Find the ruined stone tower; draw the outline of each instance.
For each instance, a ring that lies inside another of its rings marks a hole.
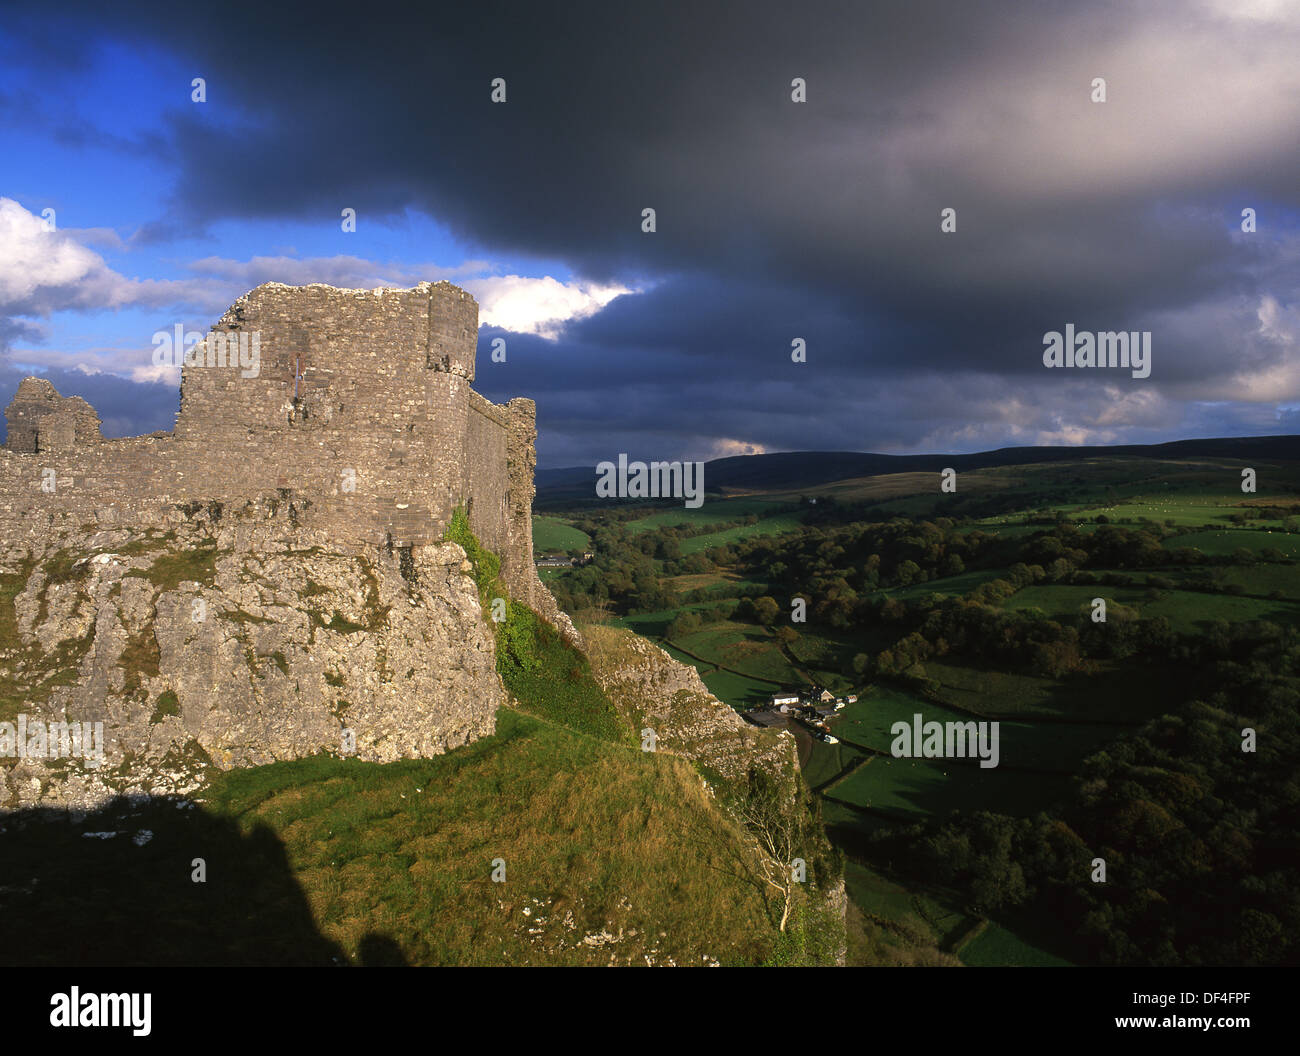
[[[7,446],[10,450],[32,454],[67,451],[77,444],[92,444],[102,441],[99,418],[91,406],[79,397],[61,397],[48,380],[29,376],[22,381],[6,413],[7,427]]]

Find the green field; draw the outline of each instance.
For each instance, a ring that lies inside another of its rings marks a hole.
[[[766,499],[711,499],[696,509],[681,507],[659,510],[628,522],[627,526],[630,531],[641,531],[670,526],[698,526],[724,523],[737,520],[752,514],[761,518],[788,503]]]
[[[967,571],[958,575],[934,579],[927,582],[887,589],[883,593],[900,600],[910,600],[936,594],[951,596],[960,596],[968,593],[984,583],[991,581],[1005,575],[1005,570],[1001,569]]]
[[[1180,690],[1180,673],[1160,667],[1127,667],[1099,664],[1092,675],[1060,680],[957,664],[931,659],[925,665],[927,676],[937,682],[939,700],[990,717],[1032,718],[1036,716],[1065,718],[1078,721],[1138,723],[1160,713],[1164,699]]]
[[[1135,587],[1214,592],[1237,587],[1240,594],[1264,597],[1274,592],[1289,600],[1300,600],[1300,564],[1283,564],[1260,560],[1257,564],[1203,565],[1183,568],[1177,567],[1152,570],[1098,570],[1101,575],[1117,575],[1127,578]]]
[[[1053,955],[1027,942],[1000,925],[989,922],[982,931],[960,947],[958,953],[960,960],[968,966],[977,967],[1015,966],[1036,967],[1071,967],[1071,962]]]
[[[764,518],[751,525],[743,525],[720,531],[691,537],[681,541],[681,553],[687,555],[755,536],[774,535],[798,529],[802,523],[800,515],[792,513],[786,513]]]
[[[845,871],[846,888],[855,905],[880,921],[895,941],[903,941],[910,945],[927,944],[937,949],[949,947],[953,940],[968,930],[976,923],[976,919],[961,911],[950,898],[937,894],[919,892],[896,883],[874,870],[855,862],[848,862]]]
[[[537,554],[587,549],[590,545],[590,539],[586,534],[559,517],[542,515],[534,515],[533,520],[533,546]]]
[[[937,489],[937,473],[929,490],[921,494],[902,497],[879,503],[875,508],[879,513],[891,515],[912,517],[929,516],[942,501],[941,496]]]
[[[1068,773],[1075,772],[1085,757],[1124,732],[1124,727],[1116,725],[1074,724],[1055,722],[1017,722],[999,721],[999,766],[988,771],[999,774],[1006,769],[1027,768],[1053,770]],[[888,753],[894,741],[893,724],[900,721],[911,725],[914,714],[921,714],[922,721],[955,722],[979,721],[975,717],[936,704],[891,687],[874,686],[830,721],[832,730],[842,741]]]
[[[1261,564],[1253,566],[1233,566],[1229,568],[1212,570],[1213,577],[1225,584],[1234,584],[1240,587],[1248,594],[1267,595],[1274,591],[1291,600],[1300,600],[1300,565]]]
[[[682,649],[719,666],[731,668],[759,678],[780,683],[790,683],[799,679],[768,632],[747,624],[724,622],[713,625],[675,641]]]
[[[876,926],[885,929],[876,941],[906,947],[929,946],[937,950],[954,951],[962,963],[967,965],[1047,967],[1070,966],[1069,962],[1048,952],[1025,937],[996,922],[981,920],[962,910],[955,896],[945,892],[932,890],[920,891],[901,885],[867,866],[852,860],[846,863],[845,876],[847,890],[854,904],[865,912]]]
[[[802,768],[805,778],[811,788],[817,789],[842,775],[847,768],[858,763],[864,757],[864,753],[846,743],[830,744],[813,739],[809,756]]]
[[[1104,598],[1108,605],[1119,603],[1125,606],[1138,606],[1146,593],[1146,587],[1122,587],[1091,584],[1077,585],[1039,584],[1025,587],[1001,603],[1001,607],[1010,611],[1040,610],[1047,616],[1060,619],[1088,615],[1092,610],[1091,601],[1098,596]]]
[[[1254,550],[1277,549],[1288,558],[1300,559],[1300,535],[1277,531],[1238,528],[1222,530],[1210,530],[1177,535],[1163,541],[1164,548],[1171,549],[1190,547],[1196,548],[1208,555],[1230,555],[1239,548]]]
[[[969,717],[890,686],[876,685],[861,694],[856,702],[848,704],[831,722],[833,733],[843,741],[889,753],[892,738],[889,727],[896,721],[910,721],[915,713],[922,714],[923,720],[952,721],[964,721]]]
[[[1300,611],[1294,603],[1186,590],[1170,590],[1157,600],[1145,601],[1146,588],[1116,587],[1101,585],[1066,586],[1058,585],[1036,585],[1024,588],[1003,603],[1003,607],[1013,610],[1039,609],[1051,617],[1062,618],[1074,616],[1090,609],[1091,598],[1102,597],[1110,604],[1117,601],[1137,609],[1143,618],[1166,617],[1175,631],[1192,632],[1214,620],[1233,622],[1264,620],[1290,625],[1300,624]]]
[[[668,626],[680,613],[700,610],[710,607],[710,603],[698,602],[685,604],[672,609],[660,610],[647,613],[632,613],[618,617],[613,621],[616,625],[624,627],[644,637],[655,639],[661,639]]]
[[[1144,518],[1163,523],[1171,520],[1175,526],[1197,526],[1230,523],[1229,519],[1232,514],[1242,512],[1242,494],[1238,488],[1234,491],[1173,494],[1167,497],[1133,499],[1122,503],[1088,509],[1082,512],[1090,517],[1104,515],[1113,521]]]
[[[969,812],[982,810],[1014,816],[1030,816],[1065,798],[1073,781],[1069,776],[1031,773],[1003,768],[981,769],[975,765],[945,760],[873,757],[847,777],[825,791],[825,795],[850,805],[906,815],[930,815],[942,818],[955,811]]]
[[[749,678],[743,675],[714,669],[701,676],[710,692],[724,702],[737,709],[744,709],[767,700],[777,687],[771,683]]]
[[[896,920],[903,920],[915,914],[919,923],[929,923],[916,912],[913,893],[908,889],[888,879],[873,869],[851,861],[846,867],[845,875],[846,883],[855,902],[865,910],[883,917]],[[937,911],[926,915],[932,919],[945,920],[954,928],[962,923],[963,915],[948,906],[934,906]],[[936,943],[942,940],[943,936],[932,932],[931,937]]]

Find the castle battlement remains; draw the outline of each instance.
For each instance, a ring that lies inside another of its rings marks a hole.
[[[189,502],[230,502],[273,493],[291,504],[308,527],[323,529],[342,544],[402,548],[439,542],[453,509],[464,504],[477,537],[502,557],[503,577],[514,595],[542,611],[555,606],[536,578],[530,535],[536,434],[534,402],[524,398],[496,406],[473,391],[479,306],[468,293],[444,281],[408,289],[347,290],[320,285],[263,284],[235,301],[182,370],[180,405],[173,432],[121,439],[103,439],[97,414],[83,399],[61,397],[45,379],[26,378],[7,411],[8,441],[0,456],[0,529],[9,543],[18,545],[60,520],[125,528],[160,522],[167,507]],[[247,376],[233,351],[226,365],[206,364],[205,347],[226,344],[232,349],[257,343],[257,376]]]

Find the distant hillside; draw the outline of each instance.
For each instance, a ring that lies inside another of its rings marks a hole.
[[[707,491],[777,491],[808,487],[856,477],[919,471],[937,471],[946,467],[965,470],[1012,465],[1118,457],[1186,459],[1199,457],[1241,460],[1300,460],[1300,435],[1190,439],[1152,445],[1054,447],[1012,447],[970,454],[893,455],[856,452],[792,452],[730,457],[708,461],[704,475]],[[594,498],[595,467],[570,467],[536,471],[538,506]]]

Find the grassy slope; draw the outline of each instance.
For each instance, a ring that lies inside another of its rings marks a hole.
[[[398,961],[415,964],[579,964],[694,962],[706,954],[726,962],[754,963],[769,955],[774,937],[763,899],[738,865],[749,852],[733,823],[717,810],[690,764],[669,755],[635,752],[510,710],[500,711],[497,734],[442,757],[383,765],[320,757],[222,774],[205,793],[200,812],[155,805],[127,823],[103,813],[79,825],[41,825],[4,833],[0,872],[0,901],[8,922],[4,960],[20,963],[308,963]],[[188,881],[193,855],[207,856],[208,884]],[[622,941],[586,946],[582,936],[621,931]],[[78,921],[95,920],[95,941],[85,946]],[[507,863],[504,884],[489,878],[496,857]],[[81,831],[123,831],[113,840],[86,839]],[[143,828],[155,834],[139,848],[128,837]],[[28,896],[20,892],[35,874],[39,882]]]

